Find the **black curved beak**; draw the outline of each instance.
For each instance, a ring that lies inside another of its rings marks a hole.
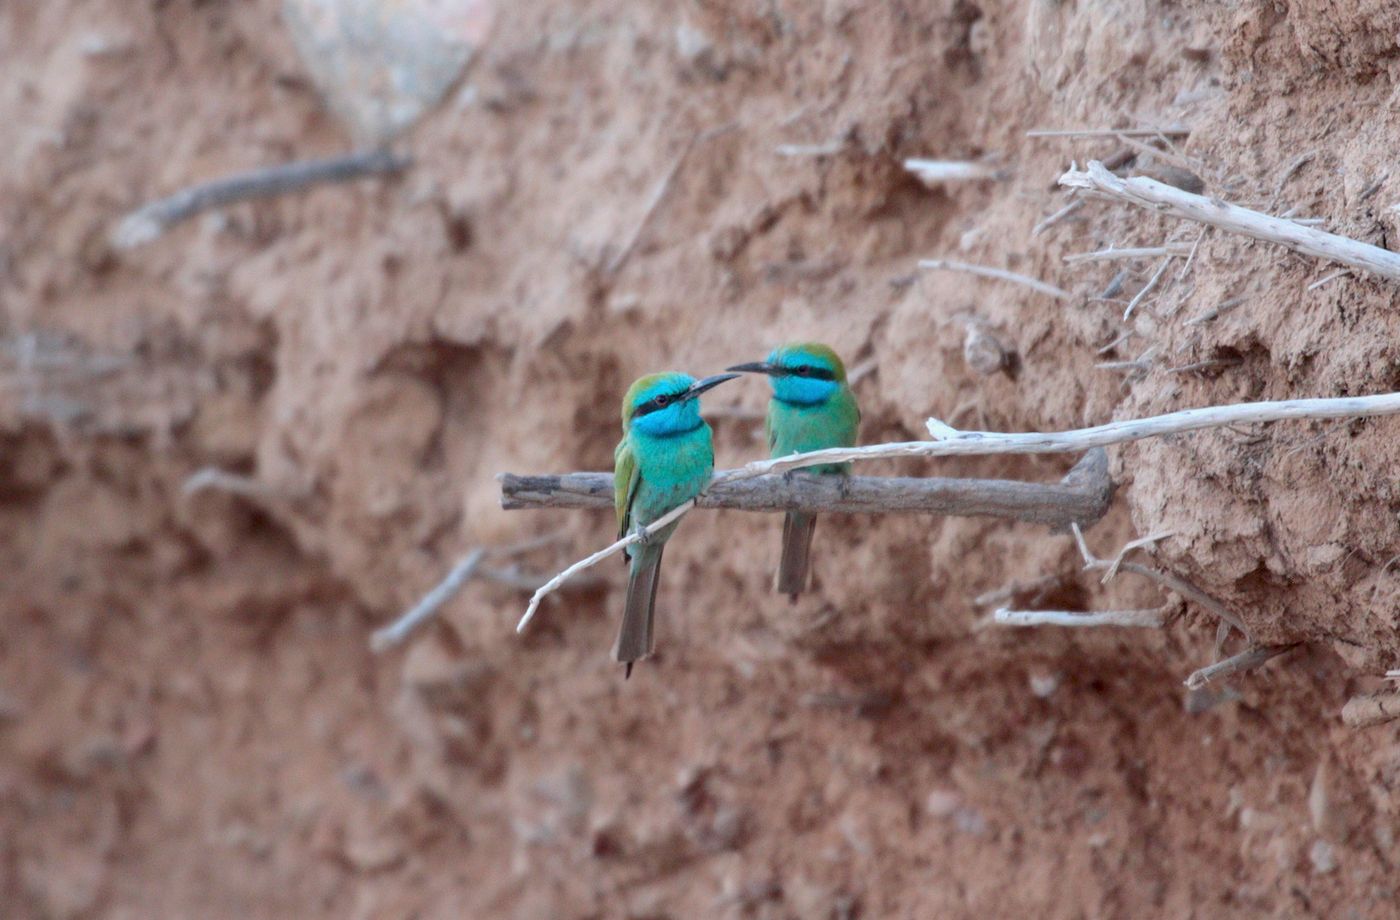
[[[781,374],[783,369],[776,365],[765,362],[752,362],[738,365],[727,368],[726,371],[737,372],[757,373],[768,375],[774,375]]]
[[[697,381],[684,394],[684,400],[695,399],[708,390],[728,380],[736,378],[741,375],[735,373],[726,373],[707,377]]]

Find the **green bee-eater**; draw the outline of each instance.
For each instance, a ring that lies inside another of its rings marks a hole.
[[[856,441],[861,412],[848,385],[844,364],[832,349],[819,343],[793,343],[774,348],[765,361],[734,366],[727,370],[767,374],[773,390],[765,422],[771,457],[776,457],[828,448],[852,446]],[[809,513],[790,512],[785,516],[782,550],[774,588],[794,600],[806,587],[809,570],[809,554],[817,516]],[[833,464],[806,468],[810,473],[846,475],[850,464]]]
[[[736,372],[696,380],[688,375],[672,372],[644,376],[634,382],[625,395],[621,409],[623,436],[615,451],[615,505],[620,537],[657,519],[698,494],[710,483],[713,469],[712,431],[700,416],[698,396],[720,383],[739,376]],[[627,548],[630,570],[624,614],[612,658],[625,665],[629,678],[633,663],[653,651],[653,608],[664,544],[679,524],[679,520]]]

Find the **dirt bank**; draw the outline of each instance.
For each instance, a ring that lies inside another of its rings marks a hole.
[[[470,549],[558,531],[565,539],[520,561],[547,573],[611,536],[606,513],[499,511],[495,473],[609,468],[624,385],[663,366],[709,373],[793,336],[822,340],[871,369],[858,383],[866,442],[919,437],[929,414],[968,428],[1056,429],[1210,403],[1400,389],[1400,323],[1390,285],[1354,275],[1309,288],[1335,267],[1218,233],[1169,267],[1125,323],[1124,306],[1158,270],[1156,261],[1065,264],[1061,257],[1102,247],[1198,243],[1197,229],[1097,201],[1032,234],[1070,200],[1053,183],[1071,161],[1114,156],[1125,144],[1110,138],[1026,138],[1033,127],[1186,125],[1168,153],[1125,150],[1130,170],[1190,169],[1212,194],[1388,247],[1399,238],[1397,15],[1389,4],[1079,2],[521,2],[504,11],[464,86],[406,142],[417,162],[405,175],[226,209],[132,251],[108,245],[115,220],[147,199],[226,172],[347,149],[348,137],[315,97],[273,2],[61,0],[0,10],[0,322],[0,830],[0,900],[14,917],[477,917],[1384,916],[1392,909],[1400,746],[1394,726],[1348,732],[1337,713],[1399,654],[1400,422],[1387,420],[1226,429],[1128,446],[1112,453],[1118,500],[1087,540],[1104,557],[1138,535],[1169,533],[1142,557],[1218,596],[1262,641],[1304,644],[1188,708],[1182,677],[1213,658],[1216,620],[1188,604],[1164,631],[987,630],[973,598],[1012,582],[1064,576],[1031,604],[1068,610],[1160,605],[1151,585],[1080,574],[1071,538],[994,520],[850,519],[818,532],[818,589],[793,607],[768,592],[778,520],[733,512],[695,514],[673,542],[661,591],[660,654],[624,683],[606,655],[620,606],[618,566],[603,568],[610,587],[551,600],[525,640],[511,631],[526,597],[510,587],[475,581],[406,652],[372,657],[366,640]],[[915,274],[916,259],[936,254],[1028,273],[1074,292],[1073,303],[954,273]],[[900,168],[905,157],[992,158],[1010,178],[929,190]],[[899,465],[902,470],[1049,480],[1074,458],[996,458]],[[714,422],[721,466],[755,457],[760,425],[734,410]],[[969,323],[1017,354],[1017,375],[979,375],[963,357]],[[208,465],[253,478],[256,493],[182,492],[187,476]],[[761,386],[717,389],[711,408],[760,410]]]

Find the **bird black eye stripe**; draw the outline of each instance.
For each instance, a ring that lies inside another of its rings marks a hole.
[[[787,374],[794,376],[805,377],[827,381],[834,381],[836,378],[835,372],[831,369],[809,365],[800,365],[786,370]]]
[[[642,404],[633,411],[632,416],[634,418],[653,413],[665,408],[680,399],[686,391],[681,391],[676,393],[666,394],[661,394]]]

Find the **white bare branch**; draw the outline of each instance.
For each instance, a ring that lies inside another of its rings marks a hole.
[[[517,633],[523,633],[533,618],[544,597],[556,590],[568,579],[580,572],[623,550],[628,546],[641,541],[651,534],[676,520],[695,507],[695,499],[683,503],[645,527],[641,528],[607,547],[569,566],[536,590],[516,628]]]
[[[1156,258],[1171,256],[1189,256],[1192,250],[1190,245],[1183,243],[1169,243],[1158,247],[1118,248],[1111,247],[1092,252],[1076,254],[1063,257],[1063,262],[1071,264],[1086,262]]]
[[[818,465],[906,457],[936,457],[1009,454],[1082,453],[1092,448],[1216,427],[1282,421],[1375,417],[1400,413],[1400,391],[1369,396],[1301,399],[1231,404],[1190,409],[1139,419],[1124,420],[1086,428],[1057,432],[1010,433],[977,431],[958,431],[934,418],[926,423],[936,439],[829,449],[752,462],[721,474],[716,481],[733,481]]]
[[[1001,280],[1019,284],[1063,301],[1073,300],[1073,295],[1063,289],[1028,276],[1001,269],[944,259],[925,259],[919,261],[918,268],[930,270],[949,270],[967,273],[990,279]]]
[[[1190,129],[1183,126],[1173,126],[1164,128],[1119,129],[1107,128],[1052,129],[1037,129],[1026,132],[1026,136],[1032,138],[1069,137],[1159,137],[1182,137],[1190,135]]]
[[[993,612],[993,622],[1006,626],[1025,627],[1047,625],[1067,627],[1098,627],[1105,626],[1147,628],[1161,628],[1165,623],[1170,604],[1162,607],[1146,609],[1111,610],[1084,612],[1033,610],[1014,610],[1000,608]]]
[[[1336,262],[1400,282],[1400,255],[1375,246],[1204,196],[1193,194],[1145,177],[1125,179],[1116,176],[1097,161],[1090,161],[1084,171],[1073,167],[1059,178],[1059,185],[1086,190],[1098,196],[1126,202],[1167,215],[1195,221],[1283,246],[1293,251]]]
[[[983,162],[953,161],[922,159],[906,159],[903,164],[904,168],[918,178],[927,186],[931,187],[950,182],[975,181],[987,180],[996,181],[1004,180],[1010,176],[1008,171]]]

